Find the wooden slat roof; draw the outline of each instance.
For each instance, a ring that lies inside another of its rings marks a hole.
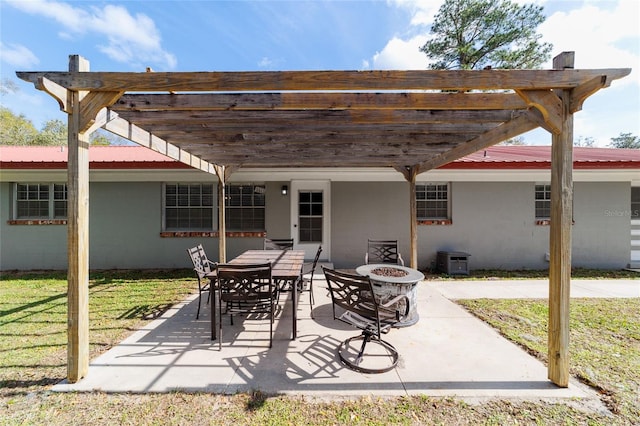
[[[572,94],[571,112],[578,111],[587,97],[629,73],[630,69],[564,70],[397,71],[174,72],[170,73],[58,72],[19,72],[18,76],[57,97],[65,109],[64,89],[89,91],[85,101],[86,129],[95,122],[108,130],[208,172],[215,164],[235,169],[242,167],[392,167],[405,174],[410,167],[420,173],[541,126],[557,134],[561,106],[554,90],[570,90]]]

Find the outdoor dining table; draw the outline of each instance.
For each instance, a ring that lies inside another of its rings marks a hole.
[[[259,264],[270,263],[272,268],[272,279],[275,281],[288,281],[291,283],[292,303],[292,340],[295,340],[297,336],[297,285],[294,285],[297,279],[300,277],[305,257],[305,250],[248,250],[228,262],[231,264]],[[212,314],[212,332],[214,325],[214,319]]]

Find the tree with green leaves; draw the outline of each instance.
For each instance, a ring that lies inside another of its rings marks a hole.
[[[533,69],[538,68],[551,57],[552,44],[540,42],[541,35],[536,33],[536,29],[545,19],[542,6],[531,4],[521,5],[509,0],[445,0],[435,17],[431,30],[433,37],[419,49],[435,62],[430,65],[430,69],[461,69],[465,70],[490,68],[511,69]]]
[[[44,125],[34,142],[34,145],[53,146],[62,146],[67,145],[68,141],[67,132],[67,125],[60,120],[49,120]]]
[[[15,115],[10,109],[0,106],[0,145],[4,145],[23,146],[27,145],[38,146],[65,146],[68,142],[68,135],[67,124],[60,119],[47,120],[40,131],[36,129],[32,122],[22,115]],[[118,145],[127,145],[131,143],[127,140],[116,136],[99,129],[91,134],[90,141],[91,145],[101,146]]]
[[[611,142],[610,146],[614,148],[625,148],[640,149],[640,137],[633,135],[630,133],[620,133],[619,136],[611,138]]]
[[[574,141],[573,145],[577,147],[594,147],[595,145],[595,139],[592,137],[588,137],[578,136],[578,137],[574,139]]]
[[[38,132],[32,122],[22,115],[16,115],[8,108],[0,106],[0,145],[32,145],[37,137],[38,136]]]

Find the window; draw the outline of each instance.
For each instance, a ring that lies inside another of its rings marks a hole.
[[[439,183],[437,184],[420,184],[416,185],[417,215],[418,220],[444,220],[449,219],[450,215],[449,202],[449,184],[445,183]]]
[[[631,209],[630,214],[631,218],[635,219],[639,219],[640,217],[640,187],[632,187],[631,190]]]
[[[23,184],[17,183],[15,186],[15,206],[14,215],[15,219],[65,219],[67,216],[67,184],[41,183],[37,183]]]
[[[265,185],[230,185],[226,187],[226,191],[225,209],[227,230],[232,231],[263,231],[265,228]]]
[[[551,186],[548,184],[535,184],[535,219],[550,219],[551,209]]]
[[[186,230],[199,231],[211,231],[213,228],[214,207],[213,196],[213,184],[201,184],[197,183],[191,184],[169,183],[165,184],[164,205],[165,220],[164,229],[172,231],[182,231]]]
[[[300,191],[298,207],[299,211],[299,241],[305,243],[322,243],[323,231],[323,191]]]

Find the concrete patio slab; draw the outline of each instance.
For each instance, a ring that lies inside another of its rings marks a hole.
[[[228,317],[224,317],[222,349],[218,350],[218,342],[210,340],[210,307],[204,306],[199,320],[195,319],[197,300],[195,295],[169,310],[164,315],[91,362],[88,375],[76,384],[62,383],[54,386],[53,391],[152,392],[186,391],[232,394],[251,390],[323,398],[340,398],[369,395],[376,396],[424,395],[435,396],[455,396],[467,398],[578,398],[598,401],[596,393],[586,386],[572,381],[568,388],[558,388],[547,379],[547,369],[542,363],[502,337],[494,330],[442,295],[442,285],[431,282],[418,283],[418,303],[420,319],[415,325],[391,330],[386,339],[398,349],[400,359],[396,368],[384,374],[363,374],[348,369],[340,363],[336,350],[339,343],[358,332],[333,318],[325,281],[314,280],[316,305],[312,317],[306,294],[300,299],[297,341],[291,341],[290,301],[282,308],[276,321],[273,348],[268,348],[268,322],[237,318],[234,326],[230,326]]]

